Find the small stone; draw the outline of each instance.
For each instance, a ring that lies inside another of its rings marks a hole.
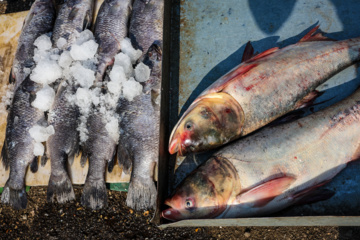
[[[251,236],[250,232],[245,232],[244,235],[245,238],[249,238]]]
[[[145,211],[143,214],[144,216],[148,216],[149,215],[149,211]]]
[[[133,214],[134,211],[131,209],[129,210],[130,214]]]

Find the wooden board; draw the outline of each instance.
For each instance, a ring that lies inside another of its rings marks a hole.
[[[28,12],[26,11],[17,13],[0,15],[0,91],[0,99],[5,94],[4,87],[7,85],[11,67],[16,49],[18,37],[19,37],[24,20]],[[36,186],[47,185],[49,178],[51,169],[50,164],[51,159],[44,167],[39,166],[38,172],[34,174],[28,169],[25,180],[25,184],[29,186]],[[84,184],[88,169],[88,162],[83,169],[80,165],[80,156],[75,159],[74,163],[71,167],[70,174],[73,184]],[[130,175],[123,173],[119,166],[116,164],[111,174],[107,172],[105,177],[107,182],[110,183],[129,182],[130,178]],[[5,136],[7,112],[0,108],[0,148],[2,149]],[[9,175],[9,170],[5,170],[4,166],[0,163],[0,187],[4,187]],[[98,0],[95,7],[95,16],[103,0]]]

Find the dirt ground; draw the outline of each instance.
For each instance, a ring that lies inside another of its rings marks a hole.
[[[0,204],[0,239],[122,239],[360,239],[360,227],[238,227],[218,227],[196,228],[172,228],[160,230],[150,222],[153,213],[148,211],[136,212],[125,206],[126,192],[108,191],[108,206],[105,210],[94,211],[83,208],[79,203],[82,186],[75,186],[76,200],[63,205],[46,202],[46,187],[32,187],[28,193],[28,205],[26,210],[14,211],[11,207]],[[4,1],[0,0],[0,14],[28,10],[33,0]]]

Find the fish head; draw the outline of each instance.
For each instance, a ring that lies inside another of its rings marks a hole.
[[[234,190],[236,188],[238,180],[237,173],[232,164],[225,159],[214,157],[188,175],[175,191],[174,195],[165,201],[165,204],[170,207],[162,212],[162,217],[172,221],[177,221],[185,219],[213,218],[218,216],[225,210]]]
[[[199,152],[211,149],[224,144],[238,137],[241,133],[244,120],[244,113],[238,102],[231,96],[229,94],[220,92],[207,94],[198,98],[183,115],[174,128],[171,135],[169,143],[169,151],[172,155],[178,151],[180,155],[184,155],[190,152]]]

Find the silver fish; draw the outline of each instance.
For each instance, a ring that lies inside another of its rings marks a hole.
[[[115,55],[119,52],[121,48],[120,43],[127,35],[128,30],[128,22],[131,11],[132,5],[132,0],[105,0],[101,6],[96,20],[94,33],[96,41],[99,45],[98,52],[99,57],[98,58],[99,63],[97,69],[96,80],[101,81],[104,75],[105,71],[108,66],[113,64]]]
[[[156,189],[153,178],[154,168],[158,159],[159,151],[159,132],[160,114],[159,99],[161,76],[161,69],[162,50],[159,45],[154,44],[149,48],[148,52],[145,56],[143,63],[148,66],[152,70],[150,78],[145,84],[144,89],[151,89],[136,97],[131,101],[121,98],[119,102],[118,110],[120,117],[120,138],[118,148],[118,162],[125,172],[129,172],[132,167],[131,177],[126,202],[129,207],[136,209],[141,209],[154,208],[156,199]]]
[[[74,159],[74,155],[79,152],[79,133],[77,129],[80,115],[78,107],[69,100],[68,96],[75,94],[78,87],[71,79],[62,79],[60,84],[57,90],[54,102],[49,112],[48,124],[54,127],[55,133],[48,138],[47,145],[47,155],[51,160],[51,172],[47,192],[47,201],[54,201],[56,195],[57,202],[62,203],[75,199],[72,185],[67,170],[67,162],[72,163]],[[64,50],[69,48],[75,41],[78,34],[84,30],[84,28],[89,27],[92,19],[93,0],[68,0],[61,8],[55,23],[52,41],[55,47],[58,39],[63,38],[66,40],[66,44],[61,48]]]
[[[225,218],[263,216],[279,211],[294,204],[311,202],[315,200],[324,200],[332,196],[332,192],[317,188],[332,180],[340,171],[346,167],[348,162],[359,159],[360,131],[360,89],[353,95],[335,105],[296,121],[284,124],[266,128],[253,135],[230,144],[217,152],[207,161],[189,175],[177,189],[172,197],[164,202],[171,207],[162,212],[163,217],[172,220],[177,220],[195,218]]]
[[[297,43],[283,48],[273,48],[254,56],[250,54],[245,57],[243,62],[209,86],[188,108],[172,131],[169,143],[169,150],[171,154],[178,152],[181,156],[191,152],[205,151],[220,146],[240,137],[244,136],[262,127],[289,112],[311,104],[319,94],[314,89],[342,70],[360,60],[360,38],[337,41],[326,38],[320,33],[315,33],[319,27],[315,27]]]
[[[29,75],[32,68],[35,67],[35,63],[33,59],[34,53],[34,41],[40,36],[44,34],[52,31],[53,26],[55,18],[55,8],[51,0],[36,0],[33,4],[28,14],[25,19],[19,39],[14,59],[10,78],[10,82],[15,81],[15,90],[19,87],[23,80]]]

